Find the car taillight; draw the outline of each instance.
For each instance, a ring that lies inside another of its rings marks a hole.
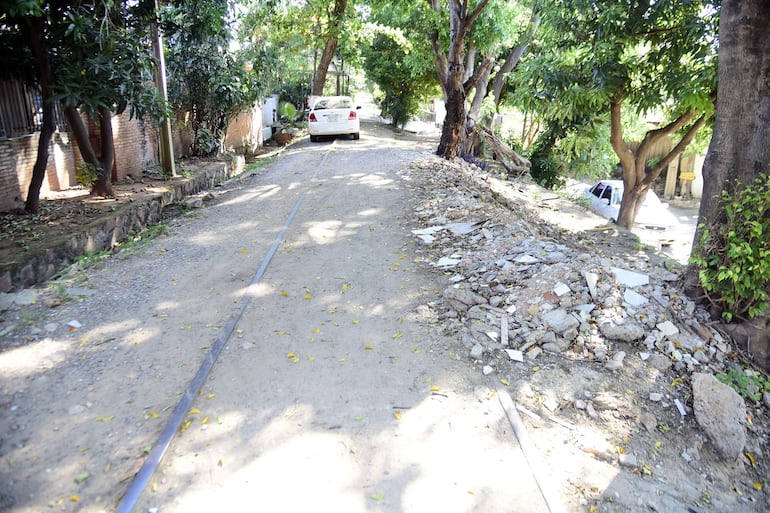
[[[357,115],[355,111],[350,111],[348,119],[351,120],[355,120]]]
[[[312,122],[317,122],[317,119],[314,113],[311,113],[309,117],[309,121]]]

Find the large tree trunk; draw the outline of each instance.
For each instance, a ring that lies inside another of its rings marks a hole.
[[[692,140],[697,132],[706,122],[708,115],[704,114],[693,122],[696,114],[694,110],[689,110],[670,123],[660,128],[648,131],[639,146],[634,150],[623,138],[623,132],[621,120],[623,96],[617,96],[611,100],[611,144],[620,161],[623,171],[624,191],[616,223],[627,230],[632,227],[637,214],[643,203],[647,192],[670,163],[683,152]],[[649,165],[650,152],[658,141],[675,133],[686,126],[687,130],[676,145],[654,165]]]
[[[465,125],[466,119],[465,98],[466,100],[465,91],[462,81],[462,70],[455,67],[456,71],[449,75],[446,106],[446,116],[443,125],[442,133],[439,145],[436,153],[444,158],[451,159],[458,156],[459,150],[465,138],[466,134]]]
[[[721,191],[735,192],[737,183],[749,184],[762,173],[767,173],[770,162],[770,53],[770,39],[766,36],[770,24],[770,3],[766,0],[724,0],[721,7],[719,35],[720,44],[718,77],[719,83],[714,134],[703,166],[704,188],[700,206],[698,227],[694,240],[699,242],[705,229],[711,231],[726,220],[720,202]],[[765,314],[762,319],[729,328],[736,340],[752,352],[756,359],[766,370],[770,370],[770,315]],[[687,292],[695,296],[700,289],[698,269],[691,264],[686,273]]]
[[[311,87],[311,95],[319,96],[324,94],[324,87],[329,67],[332,61],[338,45],[340,25],[347,5],[347,0],[335,0],[334,7],[331,13],[329,13],[329,29],[321,58],[316,68]]]
[[[44,38],[44,19],[40,17],[26,17],[20,25],[38,68],[38,77],[41,93],[43,115],[41,131],[39,135],[37,154],[25,204],[25,211],[33,214],[38,212],[40,203],[40,191],[44,180],[48,162],[50,141],[55,130],[54,111],[54,103],[51,99],[53,95],[51,87],[51,73],[50,62]]]
[[[464,57],[466,36],[473,23],[487,4],[489,0],[480,0],[472,12],[467,12],[467,1],[449,0],[448,6],[450,21],[450,44],[447,61],[447,76],[441,77],[440,82],[445,86],[446,106],[447,114],[443,124],[442,135],[436,154],[448,159],[457,157],[463,144],[466,133],[465,127],[466,119],[466,92],[477,84],[480,75],[485,70],[481,69],[465,82],[465,72]],[[439,2],[429,0],[431,7],[439,12]],[[491,66],[491,62],[484,65]],[[441,62],[437,57],[437,63]],[[439,47],[434,46],[434,50]]]

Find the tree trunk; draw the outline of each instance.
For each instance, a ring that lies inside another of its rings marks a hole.
[[[324,93],[324,87],[328,70],[337,47],[338,42],[338,38],[331,38],[326,41],[323,52],[314,76],[311,91],[311,95],[316,96],[322,96]]]
[[[496,74],[493,80],[492,89],[496,106],[499,106],[505,80],[512,70],[514,70],[534,36],[540,22],[540,17],[536,10],[533,9],[530,20],[529,26],[520,43],[515,46],[508,55],[500,70]]]
[[[91,195],[100,196],[113,196],[112,182],[111,178],[115,155],[111,117],[111,111],[106,107],[103,106],[99,108],[101,138],[101,156],[99,160],[102,171],[99,178],[94,183],[91,191]]]
[[[726,219],[719,199],[722,191],[735,192],[737,182],[748,184],[757,178],[760,173],[767,173],[770,160],[770,100],[770,40],[767,36],[767,29],[770,25],[770,7],[767,0],[724,0],[721,7],[719,37],[720,42],[718,75],[719,85],[714,132],[703,167],[704,187],[700,206],[698,227],[694,240],[699,241],[704,231],[720,225]],[[736,328],[741,334],[735,339],[740,343],[751,344],[750,350],[766,370],[770,370],[770,314],[765,314],[762,319],[755,318],[751,325],[745,324]],[[698,269],[690,264],[685,277],[688,294],[696,296],[700,288]]]
[[[329,30],[326,39],[323,52],[314,75],[311,88],[311,95],[319,96],[324,94],[324,87],[328,70],[338,46],[339,38],[339,29],[347,4],[347,0],[335,0],[333,11],[329,15]]]
[[[450,0],[448,8],[450,19],[450,45],[448,53],[448,72],[446,77],[441,79],[441,83],[446,85],[446,117],[444,121],[440,143],[436,154],[445,158],[450,159],[457,157],[465,138],[466,108],[465,103],[467,89],[478,82],[478,73],[468,80],[468,84],[464,84],[465,71],[464,60],[465,38],[473,23],[487,4],[489,0],[480,0],[472,12],[467,13],[467,1]],[[437,10],[438,2],[429,2],[433,8]]]
[[[25,204],[25,211],[33,214],[38,212],[40,203],[40,192],[45,176],[49,155],[49,147],[52,136],[55,130],[54,105],[52,98],[50,62],[46,45],[44,39],[44,19],[37,17],[26,17],[20,25],[34,59],[37,64],[39,85],[41,89],[42,108],[43,112],[42,127],[39,136],[36,160],[34,166]]]
[[[660,140],[673,134],[689,124],[695,116],[695,111],[689,110],[670,123],[658,129],[648,131],[637,149],[633,150],[623,138],[623,132],[621,120],[623,96],[617,96],[611,100],[611,144],[620,161],[623,171],[624,191],[616,222],[623,228],[630,229],[644,201],[647,192],[670,163],[684,151],[700,128],[704,125],[708,118],[707,114],[702,115],[690,125],[678,143],[654,165],[648,165],[651,150]]]
[[[462,70],[458,70],[454,73],[450,73],[449,86],[447,93],[446,110],[446,115],[443,125],[441,139],[436,154],[447,159],[451,159],[458,156],[459,150],[464,141],[466,133],[465,128],[466,116],[465,101],[466,97],[464,88],[461,80],[462,74]]]
[[[97,156],[88,136],[88,131],[77,109],[74,105],[71,104],[65,107],[65,114],[71,133],[75,140],[80,151],[83,161],[96,167],[99,174],[98,180],[92,184],[91,194],[96,195],[110,196],[113,194],[110,177],[112,162],[114,159],[114,148],[112,145],[112,137],[111,120],[108,116],[107,121],[110,126],[109,131],[110,159],[110,170],[105,170],[104,165]],[[105,144],[109,144],[105,140],[107,134],[102,133],[102,151],[104,151]],[[97,181],[101,184],[97,188]],[[100,125],[103,130],[103,123]]]

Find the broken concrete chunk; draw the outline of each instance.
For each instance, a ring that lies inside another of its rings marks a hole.
[[[545,313],[540,316],[544,324],[553,331],[557,333],[563,333],[569,330],[578,328],[580,324],[579,320],[564,309],[557,309]]]
[[[620,284],[627,287],[635,287],[649,284],[649,275],[638,273],[620,268],[612,267],[611,271],[615,277],[616,281]]]
[[[461,263],[460,259],[448,257],[441,257],[435,265],[436,267],[445,268],[453,267]]]
[[[569,286],[561,282],[560,282],[558,283],[557,283],[553,290],[554,294],[555,294],[560,297],[561,297],[569,293],[571,290]]]
[[[460,312],[467,312],[470,307],[475,305],[486,304],[487,300],[482,296],[468,289],[451,286],[444,290],[444,298],[447,304],[454,310]]]
[[[597,291],[596,286],[598,282],[598,274],[586,271],[583,271],[583,275],[586,280],[587,285],[591,296],[594,300],[597,299]]]
[[[529,255],[521,255],[514,260],[514,262],[522,264],[531,264],[539,262],[540,261],[536,258]]]
[[[599,331],[607,338],[613,340],[620,340],[628,342],[632,342],[640,339],[644,337],[645,333],[644,329],[634,321],[629,318],[624,318],[620,324],[611,321],[607,321],[599,323]]]
[[[740,456],[746,443],[746,433],[742,423],[746,418],[745,404],[741,396],[730,387],[718,381],[712,374],[702,373],[694,373],[692,377],[693,399],[693,406],[696,419],[698,423],[708,435],[719,452],[725,460],[736,461]]]
[[[656,328],[663,333],[663,335],[670,337],[675,335],[679,333],[679,329],[670,321],[665,321],[658,324],[657,323]]]
[[[624,301],[632,307],[636,307],[644,305],[649,303],[649,299],[636,292],[631,289],[627,288],[624,293]]]

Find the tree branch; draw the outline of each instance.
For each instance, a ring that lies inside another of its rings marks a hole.
[[[651,185],[668,165],[680,154],[685,150],[695,136],[699,129],[703,126],[711,115],[703,114],[693,123],[674,148],[657,164],[646,175],[641,185]]]

